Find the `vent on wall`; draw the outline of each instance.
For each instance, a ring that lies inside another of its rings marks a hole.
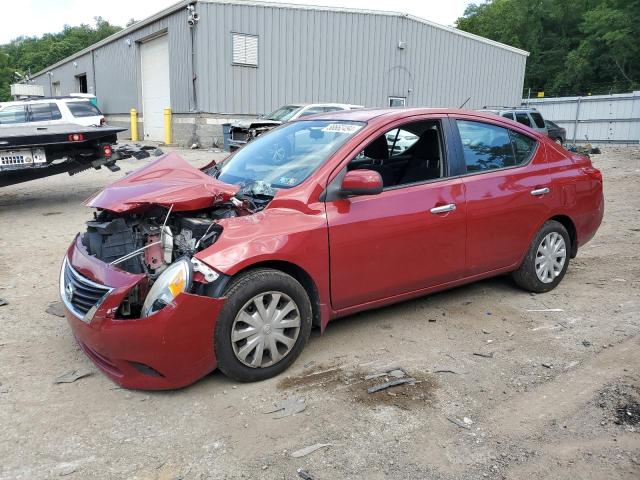
[[[232,33],[233,53],[233,64],[239,65],[258,66],[258,36],[238,33]]]

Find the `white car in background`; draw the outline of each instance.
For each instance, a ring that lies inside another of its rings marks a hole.
[[[229,135],[229,144],[232,151],[243,146],[257,136],[282,124],[294,120],[316,114],[344,110],[364,108],[360,105],[356,105],[336,103],[322,103],[320,104],[289,104],[281,107],[271,113],[255,119],[242,120],[231,124]]]
[[[8,125],[15,126],[24,125],[43,126],[61,124],[76,124],[86,126],[99,126],[105,124],[105,118],[99,109],[87,98],[69,96],[67,97],[60,97],[29,99],[0,103],[0,127]]]

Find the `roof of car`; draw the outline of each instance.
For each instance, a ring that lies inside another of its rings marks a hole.
[[[412,107],[410,108],[394,107],[392,108],[367,108],[337,111],[317,114],[313,116],[314,119],[357,121],[367,122],[378,117],[392,117],[402,118],[410,115],[433,114],[454,114],[459,113],[473,114],[479,116],[485,116],[492,119],[493,115],[470,110],[439,108]],[[305,117],[307,119],[312,117]]]
[[[5,102],[0,102],[0,107],[3,107],[11,105],[21,105],[27,103],[50,103],[56,100],[63,100],[69,102],[90,102],[90,99],[86,97],[72,96],[58,96],[56,97],[43,97],[29,98],[11,101]]]

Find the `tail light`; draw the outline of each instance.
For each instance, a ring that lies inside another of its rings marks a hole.
[[[107,159],[109,159],[112,155],[112,149],[110,145],[104,145],[103,148],[104,157]]]
[[[599,182],[602,182],[602,175],[601,171],[594,167],[590,166],[589,167],[585,167],[581,168],[581,171],[585,174],[589,176],[590,178]]]
[[[76,133],[68,135],[68,141],[73,142],[81,142],[85,140],[85,138],[83,134],[79,133]]]

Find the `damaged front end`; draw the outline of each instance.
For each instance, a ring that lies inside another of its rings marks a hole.
[[[220,292],[211,292],[211,284],[221,276],[211,268],[193,257],[198,252],[212,245],[223,231],[218,220],[250,214],[242,201],[234,199],[203,210],[173,213],[170,209],[155,206],[138,213],[113,213],[105,210],[95,214],[95,218],[87,223],[87,230],[81,237],[81,242],[89,255],[129,273],[146,275],[148,288],[137,285],[122,303],[117,314],[117,318],[135,318],[151,315],[171,302],[177,294],[187,291],[203,295],[214,295]]]
[[[86,203],[97,209],[92,220],[87,222],[87,230],[80,235],[80,243],[86,256],[98,260],[107,268],[129,273],[142,279],[133,285],[115,313],[115,318],[122,319],[148,317],[170,304],[181,292],[212,297],[219,297],[226,280],[223,275],[193,256],[214,244],[223,231],[222,220],[254,214],[266,206],[270,197],[263,201],[244,195],[239,187],[220,182],[208,174],[193,167],[175,154],[170,154],[105,188]]]

